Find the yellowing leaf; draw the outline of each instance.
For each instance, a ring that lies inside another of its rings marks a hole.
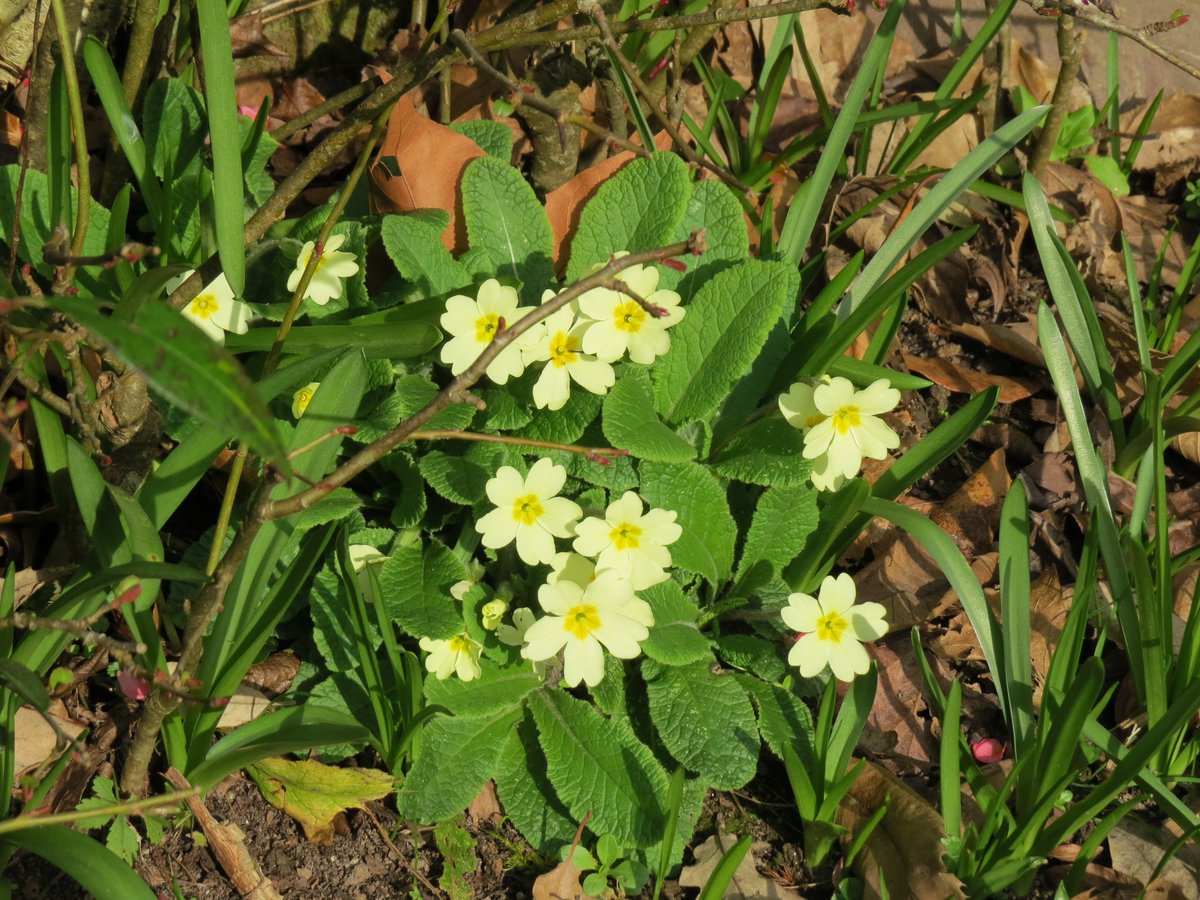
[[[258,785],[266,800],[298,821],[304,829],[307,838],[314,843],[327,843],[332,841],[334,816],[348,808],[362,808],[366,801],[380,799],[394,791],[394,781],[388,773],[372,769],[331,767],[312,760],[293,761],[280,758],[268,758],[246,768]]]

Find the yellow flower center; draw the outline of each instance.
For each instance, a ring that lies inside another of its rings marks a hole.
[[[593,631],[600,627],[601,621],[595,606],[590,604],[581,604],[568,609],[564,621],[564,629],[580,640],[586,639]]]
[[[448,642],[450,650],[457,654],[471,653],[471,640],[466,634],[460,634],[452,637]]]
[[[805,429],[813,427],[824,421],[827,417],[819,413],[815,413],[803,422],[803,426]]]
[[[560,368],[572,364],[577,361],[580,342],[577,338],[573,338],[566,332],[557,332],[550,343],[550,362]]]
[[[516,498],[513,505],[513,518],[524,525],[532,525],[543,515],[544,509],[540,502],[539,497],[535,494],[529,494]]]
[[[625,522],[613,528],[609,533],[609,537],[614,547],[620,551],[637,548],[640,542],[639,540],[642,534],[642,528],[632,523]]]
[[[480,343],[490,343],[495,337],[499,327],[499,317],[495,314],[487,314],[477,319],[475,323],[476,329],[476,340]]]
[[[615,326],[618,330],[633,333],[639,332],[648,313],[635,301],[631,299],[616,306],[613,313]]]
[[[842,634],[850,626],[846,619],[836,612],[830,612],[817,619],[816,626],[816,632],[819,640],[840,643]]]
[[[191,310],[192,314],[201,319],[207,319],[220,310],[220,301],[212,294],[200,294],[191,302]]]
[[[832,416],[834,428],[841,434],[845,434],[852,429],[860,427],[862,423],[862,419],[858,407],[854,406],[845,406],[838,409]]]

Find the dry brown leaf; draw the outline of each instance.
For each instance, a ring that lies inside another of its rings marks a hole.
[[[999,520],[1001,505],[1011,483],[1006,467],[1005,452],[1000,448],[942,504],[931,512],[930,519],[952,538],[969,560],[992,549]]]
[[[251,666],[243,679],[243,684],[260,690],[269,696],[281,694],[289,689],[299,669],[300,661],[295,655],[289,652],[282,651],[271,654],[265,659]]]
[[[467,807],[467,811],[476,823],[489,821],[494,817],[499,818],[502,814],[502,808],[498,796],[494,780],[489,780]]]
[[[450,214],[450,221],[442,236],[443,243],[453,254],[465,251],[467,244],[464,221],[459,208],[459,184],[466,165],[474,159],[484,156],[484,151],[468,138],[419,114],[413,104],[412,97],[407,93],[399,99],[390,116],[386,132],[371,167],[370,209],[373,213],[408,212],[420,209],[440,209]]]
[[[579,877],[582,873],[571,861],[567,860],[559,864],[549,871],[540,875],[535,879],[532,890],[532,900],[590,900],[590,895],[585,894],[580,884]]]
[[[947,328],[955,334],[969,338],[1026,364],[1041,369],[1045,368],[1044,358],[1037,344],[1030,340],[1028,329],[1015,327],[1011,324],[984,323],[980,324],[962,323],[964,324],[948,324]],[[1036,338],[1036,330],[1032,334]]]
[[[1073,586],[1063,587],[1060,583],[1055,567],[1049,564],[1031,586],[1030,593],[1031,617],[1030,622],[1032,671],[1038,688],[1036,693],[1040,696],[1040,685],[1047,675],[1054,650],[1058,644],[1067,615],[1071,608],[1074,590]]]
[[[1134,817],[1126,817],[1109,833],[1108,844],[1114,868],[1143,882],[1147,881],[1163,856],[1175,841],[1175,837],[1157,826],[1152,826]],[[1162,876],[1184,891],[1184,896],[1191,898],[1200,897],[1200,849],[1193,842],[1183,846],[1163,869]]]
[[[1154,116],[1151,131],[1142,145],[1134,165],[1134,171],[1150,172],[1165,168],[1200,163],[1200,94],[1174,93],[1164,98]],[[1122,115],[1121,126],[1123,131],[1134,132],[1150,106],[1148,102]]]
[[[903,359],[909,370],[921,375],[953,392],[968,393],[980,393],[994,386],[1000,387],[999,403],[1012,403],[1030,396],[1042,387],[1035,380],[996,375],[957,365],[951,361],[938,358],[927,359],[904,354]]]
[[[289,54],[271,41],[263,32],[263,16],[261,12],[252,12],[237,17],[229,23],[233,58],[265,54],[288,59]]]
[[[770,849],[766,842],[758,841],[753,843],[736,870],[724,896],[736,900],[799,900],[799,895],[759,873],[754,862],[755,855]],[[738,840],[737,836],[722,832],[709,838],[693,850],[695,863],[683,867],[678,881],[681,887],[702,888],[726,852],[730,850]]]
[[[1171,446],[1186,459],[1194,463],[1200,464],[1200,432],[1188,432],[1177,436],[1171,441]]]
[[[554,258],[559,269],[565,265],[569,242],[573,236],[583,207],[602,183],[634,159],[635,155],[630,151],[622,151],[600,163],[580,172],[564,184],[546,195],[545,207],[554,235]],[[655,137],[656,148],[666,151],[671,145],[671,137],[664,132],[660,132]]]
[[[261,716],[271,708],[272,702],[264,693],[252,687],[242,685],[236,689],[223,710],[217,728],[223,731],[230,731]]]
[[[880,879],[884,878],[890,896],[901,896],[917,900],[944,900],[949,897],[963,897],[961,883],[946,871],[942,858],[942,839],[945,835],[941,816],[932,805],[897,778],[870,761],[866,761],[858,778],[838,809],[836,822],[850,830],[846,839],[852,839],[869,817],[886,804],[887,808],[881,821],[867,839],[853,866],[854,872],[866,882],[866,897],[880,898]]]
[[[19,782],[21,776],[58,756],[64,748],[56,750],[57,735],[45,717],[49,717],[67,736],[74,738],[82,732],[85,726],[72,720],[61,700],[53,700],[44,716],[29,707],[22,706],[17,710],[14,721],[14,742],[13,746],[14,786]]]
[[[1073,896],[1072,900],[1133,900],[1141,895],[1143,884],[1138,880],[1113,869],[1090,862],[1085,868],[1082,883],[1083,890]],[[1071,868],[1070,864],[1048,866],[1039,873],[1050,885],[1064,880]]]
[[[894,643],[880,643],[870,649],[877,666],[879,685],[864,731],[864,739],[872,753],[889,755],[923,767],[931,763],[937,756],[937,742],[930,728],[930,720],[924,715],[927,705],[922,691],[923,677],[910,640],[905,639]]]
[[[886,617],[890,632],[906,631],[913,626],[925,623],[945,592],[947,583],[939,566],[910,535],[893,533],[890,542],[885,541],[875,547],[876,557],[854,575],[859,602],[880,602],[887,611]]]

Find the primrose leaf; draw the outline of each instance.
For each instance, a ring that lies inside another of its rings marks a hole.
[[[464,809],[494,774],[507,738],[524,714],[518,707],[492,717],[474,718],[438,716],[426,725],[421,732],[421,752],[396,797],[397,808],[401,817],[422,822],[440,821]]]
[[[685,255],[678,259],[686,269],[682,271],[668,267],[660,267],[659,288],[675,290],[687,301],[706,279],[735,260],[743,260],[749,252],[749,240],[742,206],[730,188],[717,180],[700,181],[694,186],[683,217],[668,242],[685,241],[694,231],[704,229],[706,237],[706,250],[698,256]]]
[[[659,152],[650,157],[634,160],[602,184],[580,214],[579,224],[572,242],[567,272],[567,281],[575,281],[584,276],[593,266],[605,263],[615,252],[648,250],[667,244],[684,215],[692,188],[686,164],[674,154]]]
[[[578,826],[546,776],[546,761],[537,738],[537,731],[531,717],[527,715],[510,733],[505,742],[494,777],[504,811],[528,842],[547,858],[558,858],[558,848],[570,845]]]
[[[486,500],[485,485],[494,473],[469,460],[439,451],[433,451],[420,458],[419,466],[421,475],[436,492],[447,499],[462,505],[472,506]]]
[[[758,726],[762,736],[770,748],[782,760],[785,746],[791,748],[804,760],[816,759],[814,747],[815,732],[811,712],[801,700],[789,691],[775,684],[770,684],[752,676],[738,675],[736,679],[753,699],[758,711]]]
[[[712,462],[712,469],[722,476],[738,481],[767,486],[784,487],[796,487],[806,484],[811,476],[812,462],[803,458],[804,434],[778,416],[757,421],[741,431],[720,450]]]
[[[777,571],[787,565],[803,551],[808,536],[816,529],[819,519],[816,501],[816,490],[806,484],[787,487],[772,487],[762,494],[758,501],[739,565],[741,572],[758,561],[766,561]]]
[[[666,463],[646,462],[640,466],[641,494],[651,506],[676,511],[683,535],[670,548],[674,566],[703,576],[714,585],[719,585],[729,574],[732,568],[736,528],[724,490],[713,475],[697,463]]]
[[[180,313],[162,304],[148,304],[141,309],[135,322],[126,322],[104,315],[82,298],[48,298],[46,303],[83,326],[143,375],[149,385],[169,402],[208,424],[218,427],[232,439],[245,441],[252,449],[285,470],[290,469],[272,414],[259,396],[255,385],[234,357]]]
[[[591,422],[595,419],[601,408],[601,398],[576,386],[563,408],[555,412],[544,410],[538,411],[534,414],[531,422],[516,432],[519,436],[536,440],[570,444],[578,441]]]
[[[467,137],[482,149],[491,157],[495,157],[506,162],[511,159],[513,146],[513,131],[502,122],[481,119],[454,123],[448,127]]]
[[[439,542],[431,540],[425,549],[412,545],[397,549],[380,568],[379,581],[388,613],[408,634],[444,640],[463,630],[462,613],[448,591],[451,585],[467,577],[466,568],[456,555]]]
[[[144,138],[148,160],[159,179],[165,179],[170,171],[173,180],[200,162],[200,154],[207,132],[203,97],[179,78],[163,78],[156,81],[147,89],[143,106]]]
[[[547,765],[545,772],[577,822],[591,810],[590,826],[598,833],[608,832],[625,847],[648,847],[661,838],[665,811],[661,805],[667,797],[669,786],[667,775],[648,747],[639,741],[629,725],[621,719],[607,720],[590,704],[558,691],[532,693],[529,704],[535,719]]]
[[[499,278],[522,283],[521,296],[526,303],[539,304],[544,290],[554,287],[553,233],[544,209],[527,180],[506,161],[492,157],[483,157],[470,162],[464,173],[461,186],[463,207],[470,245],[486,252]]]
[[[300,823],[308,839],[316,843],[328,843],[333,840],[334,818],[346,809],[364,807],[367,801],[381,799],[394,791],[394,779],[389,773],[375,769],[330,766],[314,760],[292,760],[280,758],[267,758],[248,766],[247,770],[258,785],[265,799]]]
[[[428,703],[447,707],[456,717],[471,718],[494,716],[520,706],[525,696],[542,685],[543,681],[529,666],[500,668],[490,660],[481,660],[482,674],[480,678],[467,682],[457,678],[440,679],[428,678],[423,685]]]
[[[668,462],[682,462],[695,458],[695,451],[688,442],[663,423],[654,412],[652,396],[648,380],[642,370],[631,370],[624,373],[605,398],[603,404],[603,431],[612,446],[629,451],[632,456],[644,459]]]
[[[712,661],[712,651],[709,641],[699,630],[696,623],[699,612],[697,605],[686,597],[678,584],[670,579],[639,592],[639,596],[652,607],[655,624],[646,640],[640,645],[648,658],[670,665],[683,665],[700,661]]]
[[[657,409],[667,420],[678,423],[710,419],[734,383],[749,371],[789,300],[789,287],[792,283],[790,267],[783,263],[749,260],[719,272],[702,286],[687,307],[687,316],[671,330],[671,349],[654,368]]]
[[[381,238],[387,253],[403,278],[416,286],[419,293],[425,297],[439,296],[468,288],[472,280],[465,267],[453,258],[441,241],[441,230],[418,216],[387,215],[382,219]]]
[[[731,790],[744,786],[755,774],[760,748],[753,708],[748,697],[731,675],[714,675],[707,664],[700,662],[685,666],[666,666],[650,663],[643,665],[651,717],[668,751],[688,769],[697,773],[717,790]]]

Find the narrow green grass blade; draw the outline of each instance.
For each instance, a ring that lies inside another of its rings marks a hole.
[[[1075,381],[1074,369],[1065,344],[1048,306],[1044,302],[1039,305],[1038,328],[1040,342],[1052,380],[1056,388],[1063,417],[1068,425],[1083,491],[1098,534],[1101,555],[1104,561],[1139,698],[1146,697],[1146,676],[1141,629],[1132,591],[1132,585],[1122,550],[1107,483],[1107,475],[1088,429],[1087,417]]]
[[[748,128],[748,139],[751,159],[758,159],[762,155],[768,131],[773,120],[775,111],[790,69],[793,52],[790,44],[793,15],[783,17],[778,21],[774,38],[763,62],[763,67],[756,86],[755,97],[751,110]]]
[[[961,835],[962,821],[962,797],[960,787],[960,721],[962,694],[961,684],[957,677],[952,680],[943,718],[939,760],[939,783],[942,814],[946,835],[953,838]]]
[[[889,276],[919,238],[953,201],[1033,129],[1048,109],[1044,105],[1032,109],[1008,122],[983,141],[935,185],[877,251],[850,292],[839,313],[843,318],[853,312],[877,286]]]
[[[624,95],[632,117],[639,133],[644,147],[652,149],[655,145],[653,132],[642,108],[637,94],[624,69],[607,46],[605,52],[609,60],[612,72]]]
[[[991,13],[942,81],[934,95],[935,99],[945,99],[953,96],[972,67],[991,43],[996,34],[1015,8],[1017,0],[1002,0]],[[919,151],[913,152],[913,148],[921,141],[925,131],[929,126],[932,116],[925,116],[917,123],[897,152],[891,167],[892,173],[905,172]]]
[[[1036,765],[1029,780],[1034,782],[1036,800],[1042,801],[1059,780],[1076,777],[1076,767],[1072,764],[1078,752],[1085,724],[1094,714],[1093,709],[1104,687],[1104,665],[1098,658],[1091,657],[1081,665],[1077,677],[1059,708],[1051,715],[1047,715],[1047,707],[1043,707],[1040,740],[1041,746]],[[1032,812],[1018,808],[1018,814]]]
[[[889,381],[892,387],[902,390],[925,390],[933,384],[929,380],[845,356],[839,356],[827,369],[828,375],[845,377],[859,387],[867,387],[876,380],[885,379]]]
[[[83,57],[111,127],[136,179],[160,241],[166,240],[161,231],[164,208],[160,186],[148,163],[144,141],[126,101],[119,76],[105,46],[94,37],[89,36],[83,44]]]
[[[833,126],[834,119],[821,78],[820,73],[813,60],[805,39],[803,27],[798,16],[793,25],[794,34],[804,67],[810,81],[824,126],[829,129]]]
[[[803,259],[832,180],[844,160],[846,147],[875,78],[875,74],[886,61],[888,49],[904,6],[904,0],[898,0],[891,4],[869,46],[832,129],[818,164],[790,209],[780,238],[779,249],[782,258],[799,265]]]
[[[0,844],[7,844],[41,857],[76,881],[97,900],[155,900],[156,895],[134,871],[115,853],[96,840],[62,825],[49,825],[38,827],[35,817],[30,817],[30,827],[20,831],[7,833],[0,840]]]
[[[196,0],[195,4],[203,59],[204,86],[213,162],[213,187],[214,227],[218,254],[226,280],[239,298],[245,289],[245,255],[243,231],[245,208],[241,146],[229,21],[225,4],[222,0]]]
[[[1025,486],[1020,479],[1015,479],[1003,503],[999,533],[1000,586],[1003,627],[1001,631],[1005,663],[1002,698],[1003,708],[1013,741],[1015,757],[1019,759],[1031,752],[1033,745],[1033,686],[1031,661],[1029,650],[1031,643],[1030,614],[1029,523]],[[1028,809],[1034,798],[1035,781],[1027,779],[1016,788],[1018,809]]]
[[[71,140],[70,117],[65,78],[60,64],[56,65],[50,81],[50,99],[46,124],[47,175],[50,198],[50,225],[64,224],[69,229],[72,223],[71,172]]]
[[[749,849],[753,839],[751,835],[746,835],[738,840],[736,844],[726,853],[722,857],[705,884],[699,895],[698,900],[721,900],[727,896],[729,887],[735,873]]]
[[[864,512],[888,520],[910,534],[935,560],[956,594],[977,634],[978,641],[993,677],[998,680],[1003,671],[996,646],[1001,640],[998,635],[999,630],[994,616],[984,597],[983,591],[970,567],[958,549],[945,532],[923,515],[902,505],[875,497],[868,497],[861,506]]]
[[[662,849],[655,873],[655,886],[652,900],[658,900],[669,869],[671,853],[674,844],[685,783],[685,769],[681,766],[677,766],[673,774],[667,799],[663,839],[661,845]]]
[[[1128,177],[1132,172],[1135,164],[1144,142],[1145,137],[1149,132],[1153,122],[1164,96],[1164,92],[1160,89],[1150,104],[1135,130],[1135,135],[1122,163],[1122,170]]]

